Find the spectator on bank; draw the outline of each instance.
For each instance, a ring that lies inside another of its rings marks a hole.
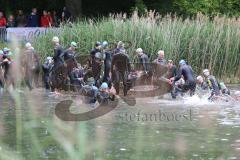
[[[71,15],[69,11],[68,11],[66,7],[64,7],[62,11],[61,18],[61,22],[64,23],[69,22],[71,19]]]
[[[6,18],[4,16],[3,12],[0,11],[0,27],[6,27],[7,21],[6,23]]]
[[[51,27],[52,25],[52,23],[51,16],[49,16],[47,11],[45,10],[44,9],[43,14],[41,18],[41,27]]]
[[[10,15],[8,20],[7,23],[7,27],[15,27],[16,25],[16,23],[13,15]]]
[[[49,20],[51,24],[52,27],[53,25],[53,21],[52,14],[49,10],[47,13],[47,14],[49,18]]]
[[[57,12],[55,11],[52,12],[53,26],[57,27],[58,25],[58,19]]]
[[[33,7],[32,12],[29,16],[28,18],[26,27],[38,27],[39,25],[39,21],[37,13],[37,9],[35,7],[34,9]]]
[[[22,27],[26,26],[26,19],[25,15],[24,15],[22,10],[18,10],[18,12],[16,18],[16,26],[18,27]]]

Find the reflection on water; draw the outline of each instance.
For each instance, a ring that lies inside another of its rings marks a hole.
[[[93,109],[83,104],[77,95],[66,94],[57,96],[47,94],[41,89],[36,89],[31,92],[24,89],[12,94],[5,94],[0,97],[0,159],[67,159],[155,159],[240,159],[240,106],[239,102],[230,102],[217,104],[208,102],[205,98],[194,97],[176,100],[171,100],[168,94],[162,97],[144,98],[138,98],[136,106],[128,106],[124,101],[120,100],[118,107],[113,111],[99,118],[90,121],[82,122],[65,122],[58,119],[54,114],[55,105],[61,100],[70,98],[75,101],[70,111],[76,113],[84,112]],[[236,86],[232,89],[238,89]]]

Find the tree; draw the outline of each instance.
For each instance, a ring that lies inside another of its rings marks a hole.
[[[137,9],[138,13],[141,15],[143,15],[147,9],[146,5],[145,5],[143,0],[135,0],[135,6],[130,9],[133,11]]]
[[[240,14],[240,1],[238,0],[174,0],[174,7],[177,12],[184,15],[194,15],[200,12],[207,15],[213,16],[219,14],[223,14],[231,16],[239,16]]]
[[[73,17],[74,18],[81,17],[82,15],[82,0],[65,0],[65,3],[67,8]]]
[[[165,14],[167,13],[174,12],[173,7],[173,1],[175,0],[144,0],[144,2],[148,9],[157,11],[158,12],[161,14]]]

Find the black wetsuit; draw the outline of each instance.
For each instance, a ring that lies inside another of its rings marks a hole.
[[[103,82],[111,83],[110,82],[110,75],[111,67],[112,53],[110,51],[106,50],[107,51],[104,51],[105,56],[104,63],[104,71]]]
[[[206,82],[204,82],[200,84],[201,91],[202,90],[207,90],[208,88],[208,86]]]
[[[144,84],[149,84],[151,82],[152,72],[151,67],[149,62],[149,58],[148,58],[147,54],[144,53],[140,56],[138,56],[140,64],[140,70],[143,71],[143,75],[140,77],[139,78],[139,83],[143,85]],[[133,83],[134,85],[134,80]]]
[[[64,51],[61,56],[65,61],[65,59],[69,59],[73,57],[74,57],[75,52],[73,50],[69,49],[68,49]]]
[[[54,61],[54,65],[53,69],[55,73],[59,74],[61,71],[62,67],[64,63],[64,60],[62,56],[63,54],[63,49],[61,45],[56,45],[54,49],[54,54],[53,59]]]
[[[51,63],[45,62],[42,66],[43,74],[43,78],[44,84],[46,89],[49,90],[50,89],[49,80],[49,74],[53,65]]]
[[[166,74],[166,78],[170,79],[171,78],[177,76],[177,68],[174,64],[171,68],[168,68],[168,70]]]
[[[100,91],[100,93],[99,91],[96,97],[96,98],[100,105],[107,105],[109,100],[114,101],[115,100],[115,96],[114,95],[110,96],[109,93],[103,92]]]
[[[71,74],[73,67],[72,69],[72,65],[77,64],[77,61],[74,56],[75,56],[75,52],[73,50],[69,49],[68,49],[64,51],[61,56],[65,63],[66,65],[67,63],[67,68],[65,68],[66,70],[66,74],[69,75],[70,75],[70,72]]]
[[[69,76],[70,78],[70,83],[74,86],[74,90],[77,91],[79,91],[82,87],[82,81],[78,79],[80,78],[83,78],[84,77],[84,73],[83,69],[75,69],[77,70],[73,70],[70,74]]]
[[[115,48],[113,52],[113,56],[114,55],[121,52],[124,53],[126,52],[125,48],[121,47],[122,48]]]
[[[0,54],[0,89],[5,87],[4,86],[3,80],[4,78],[3,73],[1,68],[2,66],[1,67],[2,63],[2,56]]]
[[[3,64],[1,64],[4,70],[4,79],[7,80],[8,78],[9,70],[10,66],[9,63],[3,62],[1,63]],[[9,61],[9,58],[7,54],[3,54],[2,56],[2,60],[8,59]]]
[[[210,95],[209,99],[214,95],[219,95],[220,94],[220,90],[219,85],[215,77],[211,75],[207,77],[206,82],[211,91],[211,97]]]
[[[37,52],[33,51],[34,52],[35,66],[33,70],[34,76],[33,75],[35,86],[38,87],[39,87],[39,78],[40,74],[41,66],[39,55]]]
[[[170,79],[171,78],[177,76],[177,68],[174,64],[170,69],[169,67],[166,73],[165,72],[164,78]],[[173,99],[175,99],[178,94],[178,89],[176,87],[172,87],[171,90],[171,92],[170,92]]]
[[[166,65],[167,63],[168,62],[164,59],[156,58],[158,59],[156,59],[152,62],[158,64],[162,65]]]
[[[183,76],[185,83],[183,86],[183,91],[187,91],[190,90],[190,96],[192,96],[193,95],[195,91],[196,85],[194,74],[192,68],[188,65],[182,65],[180,68],[178,73],[177,76],[175,76],[174,82],[178,81],[181,77],[182,76]]]
[[[131,70],[130,60],[127,54],[123,53],[118,53],[114,55],[112,59],[111,70],[111,71],[113,75],[112,80],[114,84],[115,90],[116,88],[116,93],[119,94],[119,86],[121,79],[123,82],[123,86],[124,96],[126,96],[129,88],[128,89],[127,83],[128,75]]]
[[[63,53],[63,49],[61,45],[56,45],[54,49],[54,56],[53,57],[54,63],[63,63],[63,61],[62,57],[61,57]]]
[[[95,80],[97,86],[101,85],[98,83],[100,83],[99,80],[100,82],[101,68],[102,64],[101,59],[95,58],[93,58],[92,63],[92,70],[93,76]]]
[[[152,69],[152,71],[155,76],[153,77],[159,78],[165,74],[167,70],[167,61],[164,59],[163,59],[158,58],[154,60],[152,66],[153,64]]]
[[[53,73],[51,77],[50,76],[51,81],[50,79],[52,86],[53,91],[56,88],[60,89],[63,88],[65,81],[63,79],[65,78],[63,77],[66,73],[65,74],[66,70],[64,68],[64,60],[62,56],[63,52],[63,49],[61,45],[56,45],[54,49],[54,57],[53,55],[54,64],[52,68],[52,73]]]
[[[90,53],[91,58],[90,61],[90,65],[92,72],[94,78],[97,86],[100,84],[97,84],[101,82],[99,82],[100,78],[101,72],[101,68],[102,62],[101,64],[101,59],[99,59],[95,57],[96,53],[99,53],[97,52],[101,53],[101,50],[100,50],[96,48],[94,48]]]
[[[196,85],[196,91],[197,91],[199,95],[203,95],[207,93],[208,91],[208,86],[206,82],[205,81],[200,84]]]
[[[220,85],[219,83],[219,89],[220,89],[222,94],[226,95],[230,95],[230,90],[226,87],[224,83],[222,82],[224,84]]]
[[[150,71],[149,59],[147,55],[145,53],[143,54],[140,56],[139,55],[139,60],[142,66],[143,70],[145,73],[149,73]]]
[[[3,84],[2,80],[0,80],[0,89],[3,88],[4,88],[4,82]]]
[[[91,57],[91,58],[95,58],[95,54],[98,52],[100,52],[102,51],[96,48],[95,48],[93,49],[92,49],[90,53]]]
[[[88,84],[89,85],[85,85],[81,88],[80,92],[84,97],[84,102],[87,104],[95,104],[96,100],[96,97],[98,93],[98,88],[96,86]]]

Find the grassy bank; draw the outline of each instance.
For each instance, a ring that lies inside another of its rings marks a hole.
[[[57,34],[60,38],[62,43],[66,48],[72,40],[79,42],[79,50],[80,54],[88,54],[89,50],[93,47],[95,41],[102,41],[106,40],[111,42],[115,42],[120,40],[129,41],[133,44],[128,50],[131,55],[137,47],[142,47],[147,53],[151,55],[151,59],[156,58],[157,54],[156,54],[159,49],[164,49],[168,59],[173,59],[176,63],[180,59],[186,59],[192,66],[197,73],[200,73],[203,68],[208,68],[218,77],[230,83],[239,82],[240,66],[240,56],[239,52],[240,48],[240,21],[237,19],[231,19],[224,17],[216,17],[211,20],[207,17],[199,14],[195,20],[187,19],[184,20],[179,17],[171,16],[162,17],[149,11],[147,16],[143,17],[139,17],[134,13],[129,19],[124,15],[113,15],[100,20],[85,20],[75,23],[71,26],[65,26],[61,27],[61,32]],[[40,37],[35,40],[34,46],[39,51],[42,56],[42,59],[48,55],[53,54],[51,39],[57,33],[48,33],[47,35]]]

